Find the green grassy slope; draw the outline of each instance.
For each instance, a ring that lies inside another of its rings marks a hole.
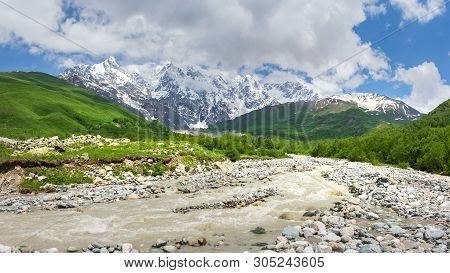
[[[387,122],[392,123],[398,123],[392,118],[386,115],[371,115],[349,103],[345,103],[337,105],[331,105],[317,110],[312,104],[300,102],[298,103],[290,103],[268,107],[248,113],[233,120],[227,121],[210,126],[209,132],[231,132],[246,133],[258,136],[274,137],[279,137],[300,140],[311,140],[333,138],[340,138],[361,135],[368,132],[380,125]]]
[[[427,115],[420,119],[400,127],[394,127],[388,126],[375,130],[368,134],[362,136],[338,140],[322,141],[315,143],[310,152],[314,156],[344,158],[356,161],[365,161],[375,163],[379,163],[397,165],[401,167],[411,167],[415,169],[431,172],[450,174],[450,100],[449,99]]]
[[[54,136],[67,137],[73,134],[98,134],[108,137],[127,137],[133,139],[147,137],[154,137],[158,135],[166,136],[170,132],[157,122],[147,122],[129,111],[114,103],[103,99],[89,91],[70,85],[55,77],[43,73],[29,72],[13,72],[9,73],[0,73],[0,136],[21,139],[33,137],[43,137]]]

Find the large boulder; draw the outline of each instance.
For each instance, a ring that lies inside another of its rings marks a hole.
[[[429,227],[425,230],[424,234],[424,238],[427,240],[434,240],[442,238],[444,235],[445,237],[445,232],[440,229],[433,227]]]

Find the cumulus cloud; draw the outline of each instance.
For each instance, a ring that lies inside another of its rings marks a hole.
[[[299,77],[300,76],[296,74],[288,71],[279,71],[275,70],[266,76],[261,78],[262,83],[263,82],[282,83],[288,81],[298,81],[303,83],[306,84],[306,83],[303,78]]]
[[[425,23],[442,14],[446,12],[446,8],[444,4],[446,0],[428,0],[424,1],[414,0],[390,0],[391,4],[395,7],[399,8],[402,13],[402,18],[403,22],[406,21],[419,20],[417,21],[421,23]]]
[[[266,63],[273,63],[285,68],[300,70],[311,76],[316,75],[351,55],[371,45],[363,42],[354,31],[355,26],[366,20],[366,14],[384,12],[385,6],[373,0],[349,0],[344,2],[323,0],[312,1],[302,0],[232,0],[184,1],[168,0],[164,1],[118,0],[101,1],[81,0],[46,0],[40,1],[6,0],[13,6],[86,48],[102,56],[114,55],[127,65],[161,62],[166,60],[199,64],[215,67],[220,63],[223,70],[235,71],[244,66],[250,71]],[[61,54],[90,54],[79,47],[51,33],[41,26],[7,8],[1,8],[0,13],[0,41],[18,42],[46,52]],[[380,52],[370,49],[311,83],[322,93],[338,92],[344,87],[356,86],[368,77],[383,78],[389,68],[387,58]]]
[[[443,81],[437,68],[433,62],[425,62],[417,66],[407,69],[403,68],[399,68],[396,73],[396,79],[412,86],[412,90],[411,94],[403,98],[404,101],[423,113],[427,113],[444,101],[450,98],[450,86]]]
[[[368,0],[366,4],[364,9],[368,15],[373,16],[375,16],[381,14],[386,14],[387,10],[386,9],[386,3],[378,3],[381,1],[377,0]]]

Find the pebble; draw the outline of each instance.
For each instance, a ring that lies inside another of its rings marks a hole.
[[[12,249],[11,247],[0,244],[0,253],[11,253],[11,249]]]
[[[367,219],[371,220],[375,220],[379,219],[379,218],[378,214],[372,212],[368,212],[367,215]]]
[[[367,245],[363,245],[359,250],[360,253],[379,253],[381,252],[381,248],[377,245],[373,244],[365,244]]]
[[[341,228],[340,231],[341,236],[345,236],[352,237],[354,234],[354,229],[351,227],[343,227],[345,228]]]
[[[314,249],[310,246],[308,246],[304,248],[303,253],[314,253]]]
[[[160,248],[166,245],[167,243],[167,241],[160,239],[159,239],[151,246],[155,248]]]
[[[330,246],[326,245],[318,245],[317,248],[318,252],[321,253],[330,253],[332,252],[332,248]]]
[[[165,245],[167,246],[163,246],[162,249],[164,252],[169,253],[173,253],[177,251],[177,248],[175,246],[169,245]]]
[[[389,233],[390,232],[395,235],[400,235],[406,233],[406,232],[407,231],[399,226],[395,225],[393,226],[389,229]]]
[[[133,245],[129,243],[126,243],[122,244],[122,253],[131,253],[131,252],[133,249]]]
[[[78,252],[78,249],[76,247],[70,246],[67,248],[67,252],[71,253],[76,252]]]
[[[338,236],[334,233],[331,232],[329,233],[323,237],[324,240],[330,242],[339,242],[341,239],[342,238]]]
[[[57,253],[60,251],[56,248],[50,248],[45,251],[48,253]]]
[[[207,241],[206,238],[202,237],[198,238],[188,238],[187,240],[187,244],[190,246],[194,247],[198,247],[206,245]]]
[[[285,227],[282,231],[282,235],[288,238],[289,239],[299,240],[300,238],[299,231],[300,230],[296,228],[291,226],[287,226],[289,227]]]
[[[437,228],[431,227],[430,227],[426,229],[423,235],[426,240],[434,240],[442,238],[444,235],[445,237],[445,232]]]
[[[305,238],[311,237],[318,232],[316,230],[312,228],[306,227],[307,228],[303,228],[302,230]]]
[[[251,230],[252,233],[257,234],[265,234],[266,232],[266,230],[262,227],[256,227],[255,229]]]

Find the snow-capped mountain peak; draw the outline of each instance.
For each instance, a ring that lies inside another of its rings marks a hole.
[[[81,64],[66,70],[58,76],[71,83],[88,89],[108,99],[110,99],[138,112],[148,119],[154,119],[153,115],[144,108],[141,101],[150,95],[150,85],[138,73],[128,73],[121,70],[119,65],[114,57],[110,57],[100,63],[92,65],[87,65]]]
[[[331,98],[356,104],[359,107],[363,109],[368,112],[376,113],[391,114],[398,117],[396,119],[403,120],[410,120],[419,118],[422,114],[416,110],[403,102],[399,100],[392,99],[384,95],[372,93],[359,93],[355,92],[341,95],[332,96]]]
[[[109,57],[103,62],[101,64],[106,67],[110,67],[115,69],[119,69],[119,67],[120,67],[115,58],[116,57],[111,56]]]

